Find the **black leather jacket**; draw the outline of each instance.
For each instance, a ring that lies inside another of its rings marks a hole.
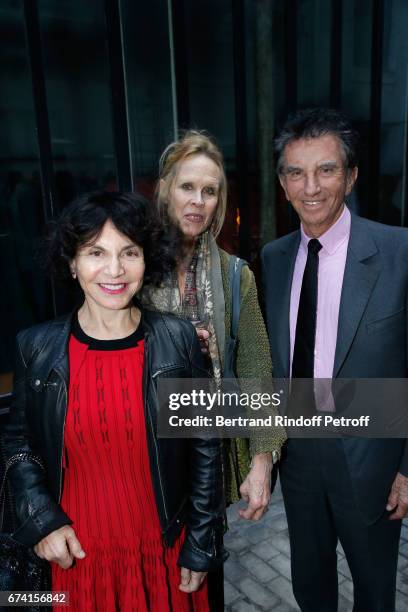
[[[157,405],[157,381],[159,377],[207,377],[195,329],[186,321],[170,316],[143,310],[141,323],[145,332],[145,357],[143,385],[148,446],[155,497],[165,543],[171,546],[185,523],[187,527],[187,536],[178,561],[180,565],[196,571],[214,570],[225,558],[222,543],[224,516],[222,483],[221,453],[219,440],[197,439],[165,439],[156,437]],[[4,442],[7,459],[18,453],[31,452],[41,457],[45,466],[45,471],[35,463],[25,461],[14,464],[9,471],[12,488],[15,495],[17,515],[20,525],[12,536],[21,543],[32,546],[55,529],[72,522],[59,505],[63,484],[63,446],[69,373],[67,348],[71,326],[72,314],[21,331],[17,339],[18,354],[12,407],[5,431]]]

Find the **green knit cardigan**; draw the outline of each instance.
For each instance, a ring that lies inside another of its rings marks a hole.
[[[268,338],[258,299],[255,277],[248,266],[243,266],[241,276],[241,307],[237,337],[236,373],[238,378],[255,379],[272,379],[272,365]],[[250,468],[250,458],[259,453],[277,451],[280,455],[282,446],[286,439],[285,430],[281,427],[275,427],[266,435],[252,436],[249,441],[245,439],[226,440],[224,445],[225,483],[225,491],[227,503],[231,503],[239,499],[239,486],[245,478]],[[229,335],[231,320],[231,290],[228,277],[230,255],[221,249],[219,249],[223,287],[225,300],[225,325],[226,339]]]

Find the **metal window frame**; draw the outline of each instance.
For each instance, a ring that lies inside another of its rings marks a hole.
[[[177,128],[185,129],[190,127],[191,115],[189,84],[188,72],[187,49],[185,21],[185,7],[184,0],[170,0],[170,5],[169,14],[171,14],[171,23],[169,20],[169,27],[172,33],[171,37],[172,51],[172,76],[174,80],[173,85],[175,91],[175,95],[177,122]]]
[[[285,0],[284,5],[284,60],[285,82],[285,95],[287,115],[296,111],[298,103],[298,63],[297,59],[298,51],[298,0]],[[285,209],[286,231],[289,232],[299,228],[299,218],[292,206],[287,206]],[[276,178],[276,193],[281,193],[281,188],[277,175]]]
[[[331,37],[330,60],[330,105],[335,108],[339,108],[341,105],[342,91],[342,37],[343,21],[342,0],[332,0],[331,13]]]
[[[240,213],[239,238],[239,254],[247,260],[250,256],[250,247],[251,227],[249,209],[248,181],[247,179],[249,158],[248,149],[247,108],[246,63],[245,34],[245,11],[244,0],[231,0],[233,35],[233,63],[234,85],[235,130],[236,156],[236,178],[238,205]]]
[[[108,55],[111,101],[113,136],[118,186],[120,191],[133,191],[132,160],[130,140],[125,65],[122,23],[120,7],[120,0],[104,0],[106,36]]]
[[[51,138],[46,91],[40,27],[37,0],[23,0],[28,60],[30,65],[33,99],[34,104],[41,179],[41,186],[43,198],[43,209],[45,220],[50,221],[57,209],[57,201],[51,142]]]
[[[298,0],[285,0],[284,5],[284,56],[286,105],[288,112],[296,111],[298,99],[298,66],[297,57],[298,47],[297,43],[298,37],[298,27],[297,23],[298,17]]]
[[[382,82],[383,72],[382,68],[383,56],[384,22],[384,0],[372,0],[372,22],[371,55],[371,83],[370,106],[370,141],[369,164],[369,173],[370,179],[369,183],[367,208],[370,218],[381,221],[379,217],[380,207],[380,158],[381,136],[382,92]]]
[[[402,177],[402,200],[401,221],[401,225],[408,228],[408,65],[407,67],[406,73],[405,112],[405,118],[404,141],[405,144],[404,151],[403,172]]]

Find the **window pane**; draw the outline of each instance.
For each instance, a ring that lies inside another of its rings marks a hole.
[[[116,175],[111,120],[109,76],[103,2],[84,2],[77,0],[55,2],[40,0],[38,4],[43,47],[43,57],[56,185],[59,204],[63,206],[78,194],[98,188],[115,187]]]
[[[174,137],[170,51],[167,0],[152,0],[147,3],[137,3],[132,0],[121,0],[121,12],[125,61],[127,96],[133,179],[135,187],[149,196],[152,196],[154,182],[158,171],[158,160],[163,149]]]
[[[326,0],[304,0],[298,4],[298,18],[297,23],[298,33],[297,60],[298,88],[298,107],[302,108],[314,106],[329,106],[330,94],[330,57],[331,35],[331,3]]]
[[[44,220],[40,182],[35,118],[32,97],[31,83],[25,42],[24,19],[21,4],[16,2],[5,2],[0,9],[0,27],[2,44],[0,48],[0,73],[2,140],[0,159],[0,272],[4,290],[0,302],[0,394],[10,391],[11,385],[15,335],[21,329],[52,316],[52,302],[49,284],[39,270],[34,256]]]
[[[370,203],[367,194],[369,194],[370,158],[369,151],[371,120],[371,95],[372,81],[371,68],[372,0],[362,0],[356,4],[353,0],[344,0],[342,10],[342,75],[341,108],[353,121],[361,136],[362,148],[358,181],[351,195],[348,199],[351,208],[364,216],[369,214]]]
[[[221,145],[229,167],[233,167],[235,159],[234,75],[233,66],[233,28],[231,8],[233,3],[223,0],[197,0],[193,2],[185,2],[186,28],[185,32],[187,47],[188,71],[191,123],[199,128],[205,128],[215,135]]]
[[[395,225],[402,225],[404,209],[402,201],[404,194],[404,168],[407,133],[406,134],[408,84],[407,79],[408,53],[408,40],[406,34],[408,30],[408,4],[403,0],[392,0],[386,3],[384,26],[383,66],[382,91],[382,116],[380,174],[380,205],[379,216],[381,221]]]
[[[235,108],[233,49],[233,26],[232,3],[228,0],[197,0],[193,2],[185,2],[185,34],[190,111],[190,123],[192,127],[208,130],[217,140],[224,155],[229,185],[228,207],[224,228],[219,240],[226,249],[232,252],[238,252],[238,234],[237,215],[239,203],[239,195],[237,191],[238,178],[236,174]]]

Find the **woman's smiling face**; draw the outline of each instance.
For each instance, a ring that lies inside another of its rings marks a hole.
[[[98,237],[91,243],[80,248],[70,265],[71,272],[75,275],[84,293],[86,301],[90,307],[105,310],[119,310],[127,307],[134,296],[142,287],[145,268],[143,249],[117,230],[109,219],[104,225]]]

